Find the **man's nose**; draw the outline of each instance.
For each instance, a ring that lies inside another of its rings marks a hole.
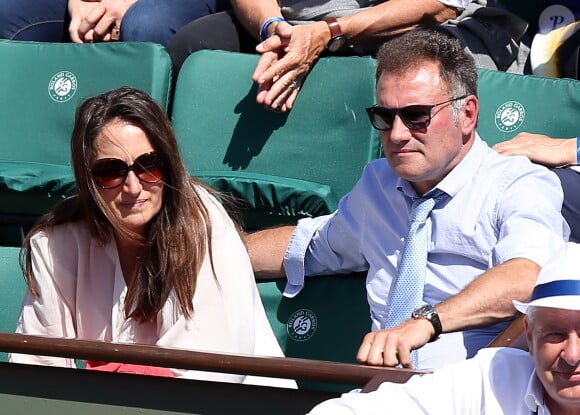
[[[398,143],[408,141],[411,137],[410,131],[406,125],[403,122],[399,115],[400,114],[396,114],[393,120],[392,127],[390,131],[389,138],[393,143]]]
[[[565,346],[561,353],[561,357],[571,366],[576,367],[580,362],[580,336],[575,332],[570,333],[566,341]]]

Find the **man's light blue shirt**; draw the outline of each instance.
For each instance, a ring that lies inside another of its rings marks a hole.
[[[533,164],[526,157],[506,157],[498,154],[477,136],[472,147],[463,159],[436,187],[449,195],[434,208],[427,222],[430,236],[430,243],[423,301],[435,305],[456,294],[489,268],[515,258],[527,258],[542,266],[554,251],[568,239],[569,229],[561,214],[563,196],[559,178],[547,169]],[[295,296],[305,284],[304,275],[323,275],[367,270],[367,291],[373,330],[384,329],[390,286],[397,273],[397,267],[409,225],[409,215],[413,198],[418,196],[409,182],[399,178],[384,159],[377,159],[366,166],[360,179],[351,192],[341,199],[337,211],[330,215],[300,220],[285,254],[284,265],[288,280],[285,295]],[[446,363],[471,357],[505,327],[504,323],[491,327],[464,332],[444,334],[439,340],[428,344],[419,350],[420,368],[434,368]]]

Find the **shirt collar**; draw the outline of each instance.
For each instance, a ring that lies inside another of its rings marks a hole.
[[[489,149],[486,143],[480,137],[476,132],[473,144],[465,156],[436,187],[452,197],[476,174],[483,162]],[[418,197],[410,182],[401,178],[397,178],[396,188],[409,198],[413,198]]]
[[[550,413],[548,409],[544,405],[544,389],[541,383],[536,374],[535,368],[530,378],[524,399],[526,405],[532,413],[536,413],[539,415],[549,415]]]

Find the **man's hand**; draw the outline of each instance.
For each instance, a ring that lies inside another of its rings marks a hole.
[[[330,38],[330,32],[325,22],[319,22],[302,25],[292,26],[285,22],[280,22],[275,25],[274,30],[270,37],[258,45],[256,49],[261,55],[252,78],[259,86],[257,97],[257,102],[271,109],[286,111],[292,108],[298,94],[302,80],[307,74],[316,60],[324,50]]]
[[[520,155],[528,157],[531,161],[551,167],[557,167],[572,164],[576,164],[576,138],[565,139],[553,138],[545,135],[522,132],[517,135],[512,139],[492,146],[499,153],[507,156]]]
[[[392,367],[400,365],[406,368],[412,368],[411,355],[411,351],[419,348],[428,343],[434,333],[433,325],[427,319],[410,319],[393,328],[381,330],[369,333],[365,336],[357,354],[357,360],[362,363],[377,366],[388,366]]]

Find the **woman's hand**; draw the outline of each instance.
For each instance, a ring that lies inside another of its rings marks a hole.
[[[493,147],[497,152],[508,156],[517,155],[522,155],[527,157],[533,162],[551,167],[556,167],[573,164],[576,164],[577,159],[576,138],[552,138],[545,135],[522,132],[510,140],[496,144]]]
[[[71,36],[71,40],[76,43],[86,43],[119,40],[119,31],[122,20],[126,12],[137,0],[69,0],[69,12],[71,16],[71,23],[69,27],[69,32]]]

